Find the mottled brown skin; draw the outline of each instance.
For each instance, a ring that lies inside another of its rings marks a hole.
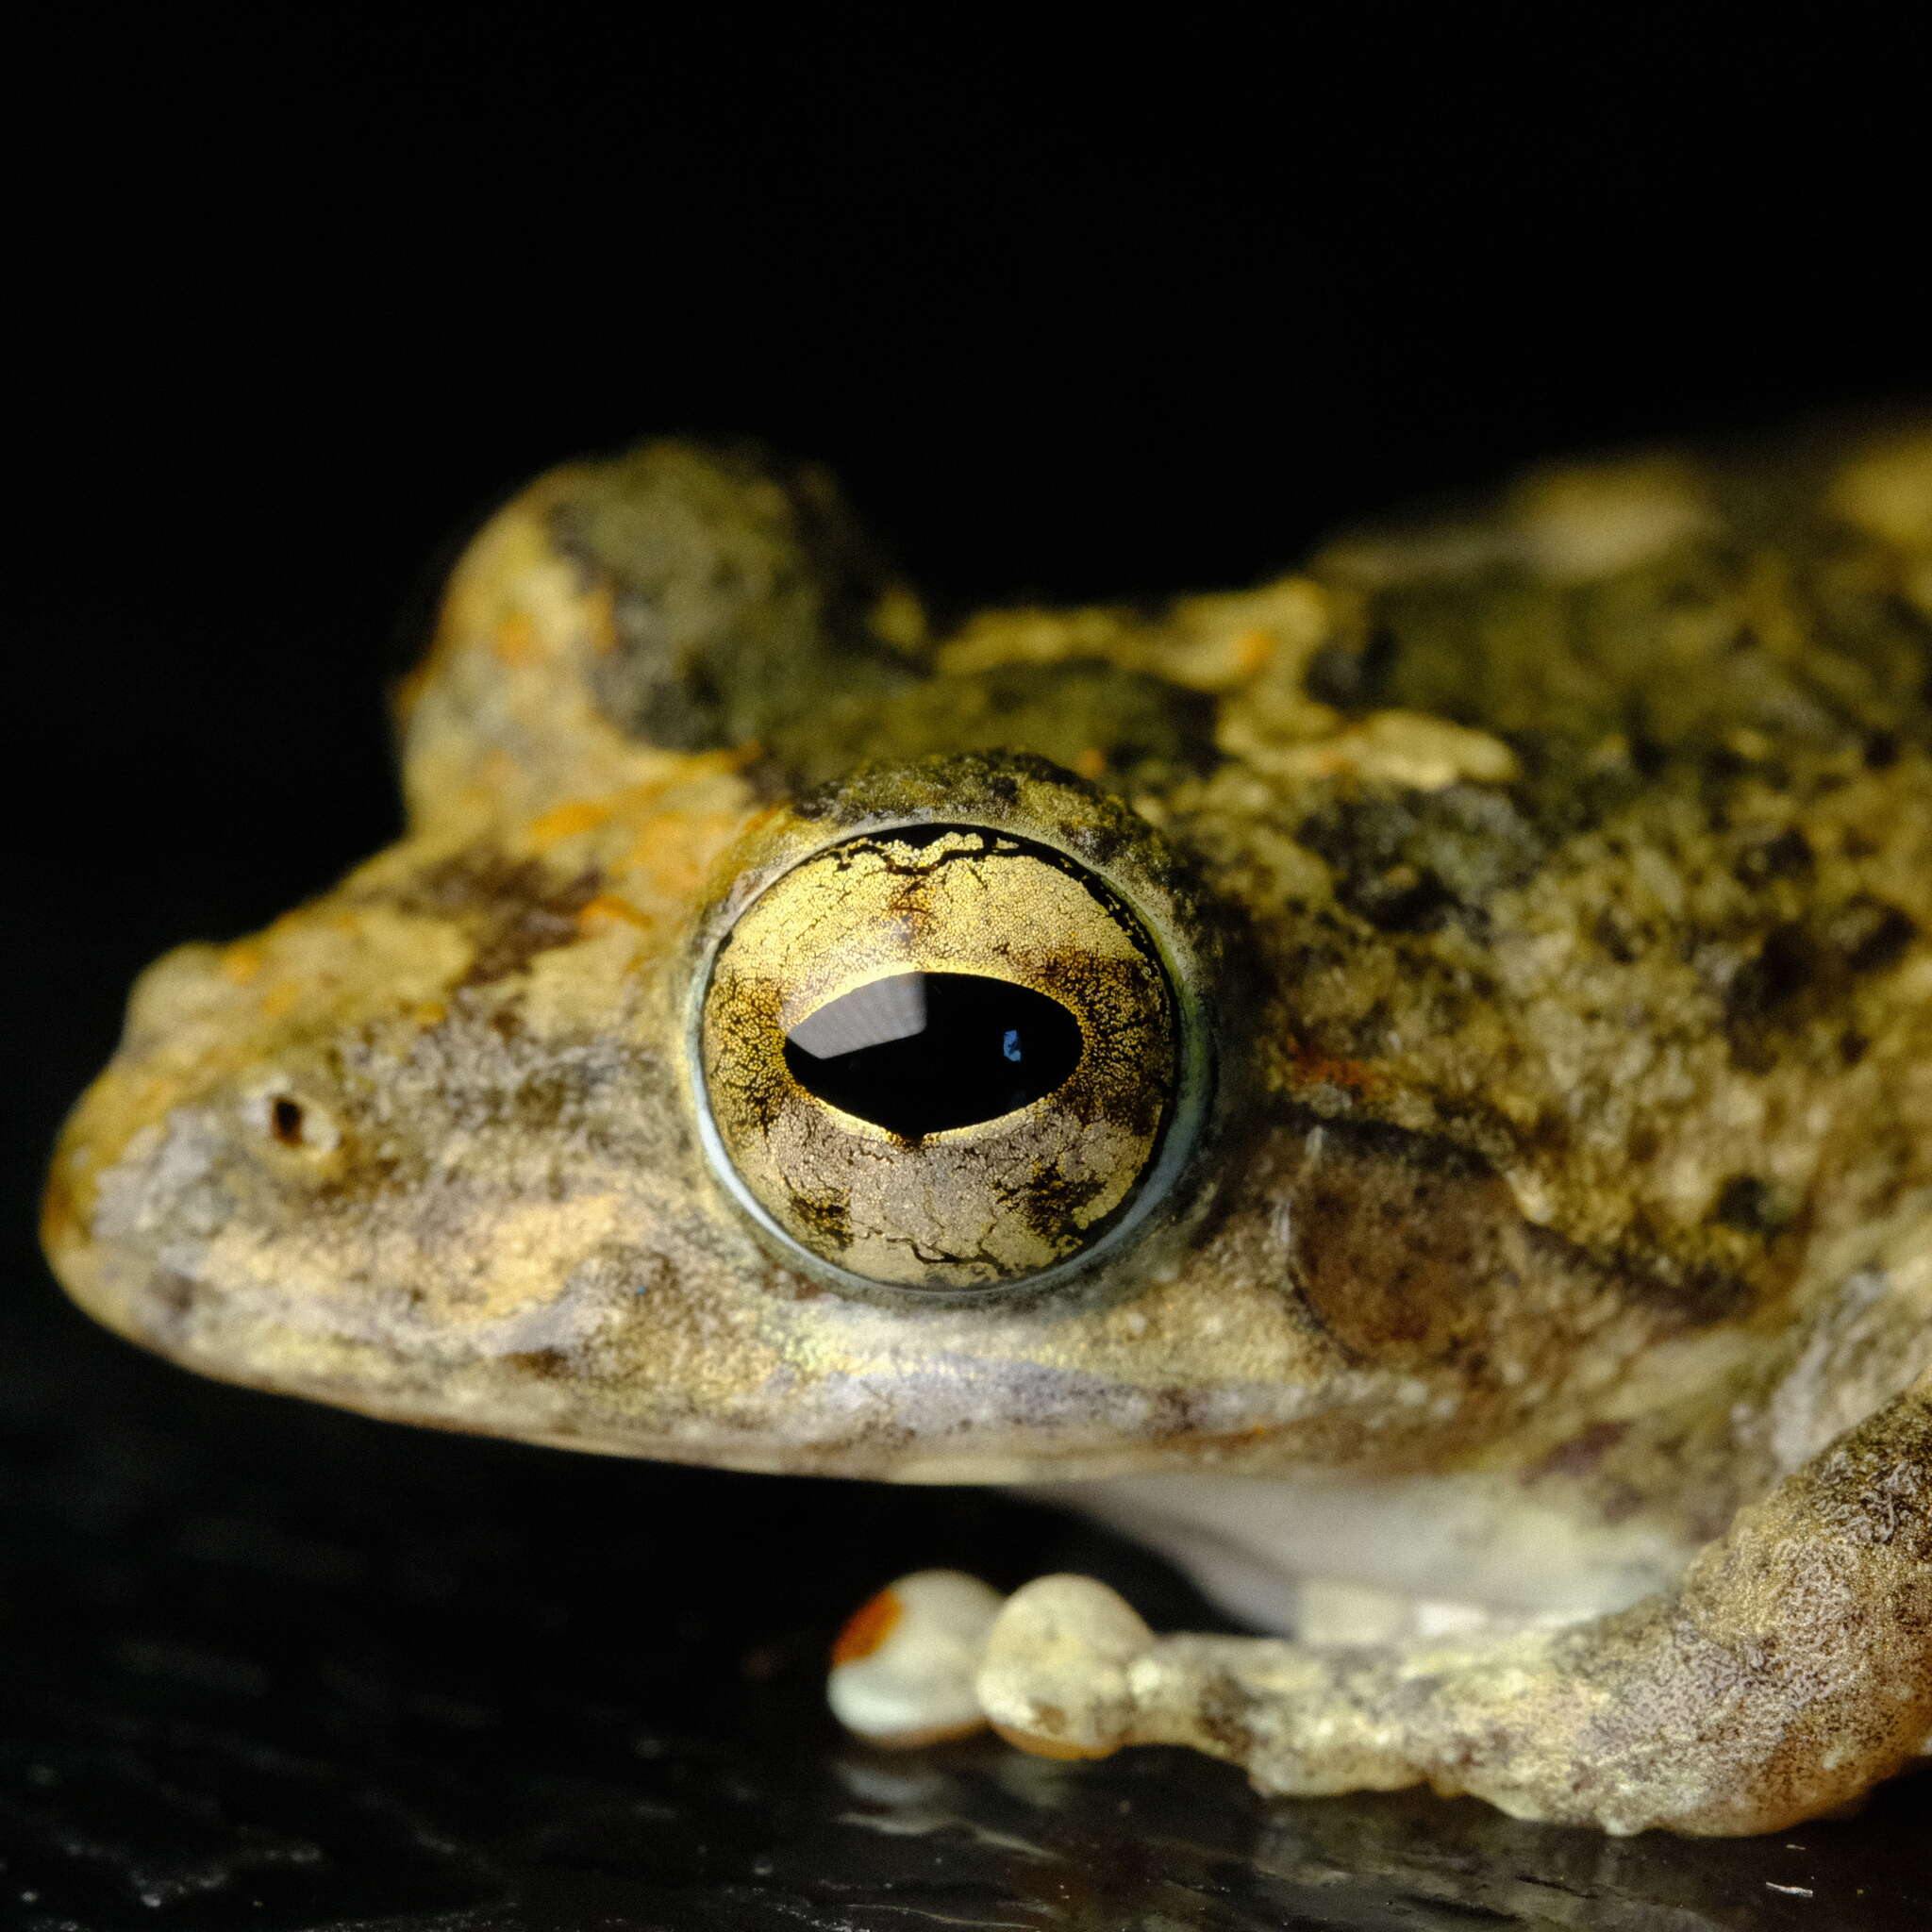
[[[107,1324],[199,1371],[407,1420],[670,1459],[913,1480],[1035,1480],[1164,1471],[1360,1483],[1365,1500],[1450,1484],[1498,1521],[1531,1510],[1579,1553],[1626,1552],[1652,1597],[1567,1599],[1568,1625],[1362,1647],[1172,1639],[1123,1706],[1116,1680],[1146,1642],[1103,1601],[1019,1596],[996,1634],[982,1694],[1002,1727],[1044,1749],[1173,1736],[1237,1758],[1269,1790],[1433,1781],[1527,1814],[1707,1831],[1764,1830],[1850,1800],[1932,1739],[1925,1368],[1932,1356],[1932,431],[1893,423],[1730,458],[1640,458],[1539,475],[1465,519],[1340,540],[1278,583],[1146,611],[996,610],[937,632],[816,474],[667,443],[542,477],[487,526],[454,573],[434,646],[402,695],[408,836],[256,938],[169,954],[136,987],[122,1048],[69,1123],[47,1195],[46,1244],[69,1291]],[[1212,1028],[1214,1098],[1182,1173],[1137,1237],[1064,1289],[966,1297],[845,1294],[751,1226],[705,1161],[686,1050],[693,970],[757,891],[806,854],[857,830],[923,819],[1001,826],[1140,882]],[[1492,1576],[1419,1592],[1508,1607]]]

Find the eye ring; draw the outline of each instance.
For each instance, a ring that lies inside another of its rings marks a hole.
[[[984,808],[866,816],[842,825],[793,824],[748,866],[699,938],[690,979],[686,1060],[700,1143],[714,1175],[785,1264],[854,1298],[940,1303],[1057,1290],[1127,1257],[1160,1252],[1155,1230],[1177,1220],[1179,1183],[1195,1157],[1213,1074],[1195,924],[1171,879],[1121,838],[1088,838]],[[1021,1036],[1029,1062],[1041,1038],[1041,1086],[1010,1109],[919,1124],[842,1098],[822,1082],[812,1101],[831,1124],[801,1112],[799,1031],[859,991],[860,1045],[894,1039],[891,1019],[878,1014],[914,978],[940,995],[1033,1017],[1058,1000],[1060,1030],[1077,1038],[1077,1061],[1066,1072],[1045,1050],[1052,1024]],[[853,910],[844,938],[860,938],[856,959],[835,943],[824,962],[780,945],[777,978],[741,973],[736,956],[747,933],[768,958],[770,928],[786,924],[785,895],[826,905],[837,874],[858,874],[875,905],[891,901],[883,874],[908,872],[901,847],[927,854],[923,877],[964,858],[968,879],[993,873],[1038,886],[1053,875],[1049,924],[1073,918],[1108,958],[1085,975],[1030,985],[1024,945],[993,958],[986,933],[952,930],[950,942],[930,950],[931,907],[897,902],[903,924],[928,928],[916,943]],[[854,1206],[849,1173],[824,1186],[814,1153],[829,1141],[864,1192],[882,1173],[888,1202],[970,1203],[999,1237],[968,1253],[947,1240],[924,1244],[909,1220]],[[1025,1187],[973,1191],[1003,1160],[1030,1159],[1050,1141],[1053,1159],[1027,1170]],[[1082,1136],[1080,1157],[1103,1147],[1065,1188],[1074,1123]],[[1020,1197],[1032,1219],[1017,1233],[1005,1208]],[[736,1003],[720,1047],[719,1000]],[[790,1134],[789,1155],[766,1158]]]

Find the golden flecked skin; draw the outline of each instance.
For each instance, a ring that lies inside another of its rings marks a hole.
[[[991,610],[938,633],[817,474],[668,443],[551,473],[497,515],[455,569],[431,652],[401,695],[408,836],[255,938],[173,952],[138,983],[118,1054],[73,1115],[49,1182],[45,1240],[62,1282],[101,1321],[199,1371],[391,1416],[607,1451],[757,1468],[948,1482],[1196,1472],[1461,1499],[1534,1554],[1660,1592],[1509,1651],[1510,1768],[1478,1779],[1470,1728],[1506,1666],[1474,1639],[1343,1669],[1319,1641],[1168,1667],[1091,1656],[1110,1611],[1010,1612],[987,1707],[1037,1746],[1051,1706],[1072,1751],[1168,1734],[1235,1757],[1275,1790],[1429,1780],[1609,1828],[1763,1829],[1847,1801],[1932,1740],[1932,1503],[1923,1381],[1932,1352],[1932,429],[1901,423],[1815,433],[1762,454],[1635,458],[1541,473],[1464,517],[1339,539],[1275,583],[1146,610]],[[1064,1290],[900,1298],[838,1293],[757,1226],[708,1159],[691,1028],[699,974],[772,881],[826,844],[922,822],[993,825],[1131,884],[1208,1044],[1179,1069],[1200,1129],[1165,1135],[1143,1221]],[[1805,1710],[1807,1657],[1863,1699],[1831,1736]],[[1676,1724],[1670,1784],[1615,1717],[1641,1707]],[[1072,1689],[1039,1690],[1064,1637]]]

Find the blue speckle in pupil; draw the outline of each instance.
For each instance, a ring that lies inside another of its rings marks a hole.
[[[1056,1091],[1073,1073],[1082,1058],[1083,1036],[1071,1011],[1044,993],[991,975],[940,973],[893,975],[841,995],[792,1025],[782,1052],[792,1079],[819,1099],[908,1140],[988,1121],[1030,1105]]]

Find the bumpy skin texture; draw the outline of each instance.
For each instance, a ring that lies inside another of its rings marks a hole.
[[[1008,1730],[1053,1749],[1173,1736],[1237,1758],[1271,1790],[1434,1780],[1532,1815],[1753,1831],[1842,1802],[1924,1748],[1932,1726],[1924,1369],[1932,1354],[1932,431],[1894,423],[1727,458],[1640,458],[1537,475],[1465,518],[1337,541],[1280,582],[1146,610],[999,610],[942,627],[880,566],[822,475],[666,443],[542,477],[487,526],[455,571],[433,649],[401,695],[408,836],[255,939],[171,953],[136,988],[121,1051],[75,1112],[49,1185],[46,1242],[70,1291],[107,1324],[199,1371],[417,1422],[679,1460],[915,1480],[1032,1480],[1182,1471],[1458,1499],[1625,1581],[1573,1602],[1570,1626],[1341,1651],[1176,1639],[1158,1648],[1092,1594],[1015,1600],[988,1663],[987,1706]],[[1001,825],[1130,882],[1212,1020],[1219,1073],[1205,1133],[1145,1229],[1063,1291],[921,1300],[840,1294],[758,1235],[706,1164],[686,1051],[694,966],[762,883],[837,836],[910,818]],[[1476,1559],[1421,1593],[1509,1608],[1516,1598]]]
[[[1305,1795],[1428,1783],[1441,1793],[1480,1795],[1514,1815],[1634,1832],[1659,1825],[1705,1835],[1764,1832],[1842,1806],[1932,1744],[1932,1375],[1754,1506],[1698,1557],[1678,1590],[1588,1624],[1477,1640],[1351,1647],[1191,1635],[1158,1641],[1112,1591],[1079,1576],[1046,1577],[1016,1593],[1000,1618],[976,1681],[982,1706],[1010,1740],[1051,1757],[1102,1756],[1131,1742],[1181,1743],[1242,1764],[1264,1790]]]

